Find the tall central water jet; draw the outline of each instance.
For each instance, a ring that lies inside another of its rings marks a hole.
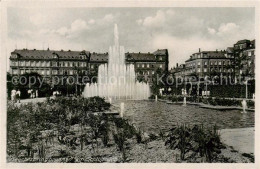
[[[99,66],[98,71],[98,83],[86,84],[85,88],[82,94],[85,97],[90,97],[97,96],[109,98],[124,99],[134,99],[138,100],[143,99],[147,99],[150,95],[150,89],[149,85],[143,82],[136,82],[136,78],[134,66],[133,64],[125,64],[125,52],[124,47],[119,45],[119,41],[118,30],[117,26],[115,23],[114,32],[114,46],[110,47],[109,46],[108,64],[104,64]]]

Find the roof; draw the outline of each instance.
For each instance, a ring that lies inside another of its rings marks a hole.
[[[91,52],[90,61],[108,61],[108,53],[97,53],[93,52],[92,54]]]
[[[20,57],[27,58],[33,59],[31,58],[40,59],[45,59],[52,58],[54,54],[59,56],[59,58],[66,58],[71,59],[76,58],[80,58],[82,54],[89,55],[89,52],[87,51],[68,51],[60,50],[62,51],[48,50],[30,50],[26,49],[18,50],[17,49],[12,52],[18,54]]]
[[[204,51],[200,52],[192,54],[192,55],[189,59],[184,62],[186,62],[198,59],[202,59],[217,58],[225,58],[225,51]],[[199,54],[202,53],[207,55],[199,58],[197,57],[194,57],[195,54]]]
[[[239,44],[246,43],[250,42],[250,40],[244,39],[245,40],[240,40],[235,44]]]
[[[233,47],[227,47],[226,52],[229,53],[233,53],[234,49]]]
[[[96,52],[91,53],[88,51],[82,50],[84,51],[68,51],[60,50],[62,51],[50,50],[33,50],[24,49],[20,50],[15,50],[11,53],[15,53],[17,54],[21,57],[23,58],[34,59],[49,59],[53,58],[53,55],[58,55],[60,59],[81,59],[82,54],[83,55],[87,55],[90,56],[90,61],[108,61],[108,53],[94,53]],[[144,61],[152,61],[156,60],[156,56],[154,55],[163,55],[167,54],[167,49],[163,49],[159,50],[159,49],[153,53],[129,53],[125,53],[126,59],[130,60],[134,60],[139,61],[137,60]]]
[[[152,53],[155,55],[167,55],[168,52],[167,49],[159,49],[156,51]]]
[[[145,60],[150,61],[155,60],[155,55],[150,53],[126,53],[126,58],[129,60],[133,59],[136,60]]]
[[[255,46],[255,39],[251,41],[251,43],[254,47]]]

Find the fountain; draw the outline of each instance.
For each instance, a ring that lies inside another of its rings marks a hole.
[[[243,112],[241,113],[246,113],[247,105],[247,103],[245,99],[244,98],[242,102]]]
[[[183,106],[186,106],[186,96],[184,96],[183,101]]]
[[[98,83],[86,84],[83,93],[82,92],[83,97],[89,97],[98,96],[107,98],[118,99],[129,99],[140,100],[147,99],[150,95],[150,88],[148,84],[143,82],[136,82],[135,69],[133,64],[125,64],[125,51],[123,46],[119,46],[119,42],[118,29],[115,23],[114,32],[114,46],[110,47],[109,49],[108,64],[103,64],[98,67]]]

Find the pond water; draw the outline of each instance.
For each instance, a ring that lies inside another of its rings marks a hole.
[[[165,131],[171,128],[175,124],[179,123],[184,123],[192,125],[197,124],[209,125],[211,126],[217,124],[218,129],[231,128],[235,128],[254,127],[254,112],[247,112],[246,114],[242,114],[240,110],[234,110],[222,111],[207,109],[200,108],[197,106],[189,105],[185,106],[172,104],[168,104],[163,102],[147,101],[116,101],[113,105],[119,108],[120,102],[124,102],[126,104],[124,105],[125,109],[124,118],[126,118],[146,132],[158,132],[161,128],[161,130]]]

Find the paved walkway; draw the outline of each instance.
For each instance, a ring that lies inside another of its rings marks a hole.
[[[33,102],[31,103],[43,102],[47,99],[45,97],[43,98],[38,98],[28,99],[24,99],[20,100],[20,103],[17,102],[16,104],[28,103]]]
[[[228,129],[224,129],[220,130],[220,133],[222,142],[229,146],[231,146],[236,150],[242,153],[250,153],[254,154],[254,141],[255,129],[254,127],[252,128],[246,128]]]

